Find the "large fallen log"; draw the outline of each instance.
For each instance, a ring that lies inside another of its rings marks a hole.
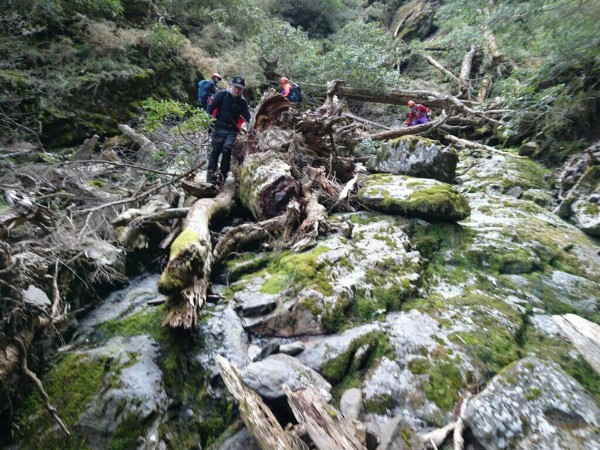
[[[436,128],[441,125],[447,120],[448,116],[446,113],[444,113],[434,121],[423,124],[408,127],[404,127],[389,131],[372,134],[365,137],[366,138],[374,140],[385,140],[394,139],[402,136],[419,134],[434,128]]]
[[[300,198],[300,185],[291,174],[291,166],[286,162],[281,154],[273,151],[267,151],[247,155],[240,169],[239,182],[239,196],[242,204],[251,211],[257,220],[265,220],[283,214],[286,210],[287,205],[291,200]]]
[[[459,77],[459,98],[470,98],[471,89],[470,80],[469,80],[472,67],[473,59],[475,54],[476,48],[472,44],[470,49],[465,55],[462,62]]]
[[[495,148],[485,145],[463,139],[458,138],[450,134],[445,134],[444,138],[460,146],[470,148],[483,150],[499,154],[516,158],[524,158],[523,156],[517,155],[507,152],[495,149]]]
[[[263,450],[303,450],[307,448],[304,443],[285,432],[269,408],[262,400],[258,394],[245,386],[238,370],[235,366],[222,356],[216,354],[216,362],[219,372],[229,391],[239,404],[240,415],[247,428],[254,436]]]
[[[287,397],[289,403],[296,418],[300,424],[304,426],[315,446],[320,450],[337,450],[341,449],[350,450],[366,450],[366,448],[355,436],[352,428],[350,424],[344,420],[342,414],[330,405],[326,404],[311,388],[300,389],[294,392],[285,384],[283,390]]]
[[[169,311],[163,322],[164,325],[189,329],[197,323],[199,312],[205,301],[212,267],[212,246],[209,226],[212,218],[222,214],[228,214],[234,203],[234,194],[235,190],[233,180],[229,179],[225,184],[221,193],[214,198],[200,199],[192,205],[183,225],[183,230],[175,240],[171,246],[169,262],[161,275],[158,287],[160,292],[164,294],[171,294],[168,305]]]

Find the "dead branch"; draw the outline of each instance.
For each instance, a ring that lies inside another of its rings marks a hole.
[[[347,113],[343,113],[343,116],[350,119],[360,122],[376,126],[387,130],[391,130],[392,129],[388,127],[366,119],[362,118],[351,113],[345,112]]]
[[[390,131],[373,134],[369,135],[364,138],[375,140],[385,140],[394,139],[402,136],[419,134],[423,132],[427,131],[442,124],[448,119],[448,115],[444,113],[434,121],[423,124],[413,126],[409,127],[404,127]]]
[[[62,162],[56,165],[61,167],[65,165],[84,164],[103,164],[110,165],[118,167],[125,167],[135,169],[141,171],[158,174],[158,175],[175,176],[180,175],[176,173],[166,172],[138,165],[120,162],[107,160],[96,160],[88,159],[86,160],[77,160]]]
[[[454,446],[454,450],[464,450],[464,442],[463,433],[465,426],[464,419],[469,401],[472,396],[471,392],[467,391],[464,397],[463,397],[458,417],[454,431],[453,436]]]
[[[216,355],[216,364],[220,374],[227,388],[239,404],[240,414],[248,430],[252,433],[262,449],[267,450],[303,450],[307,447],[285,432],[269,408],[262,400],[258,394],[245,386],[242,380],[239,372],[236,366],[220,355]]]
[[[447,438],[451,432],[453,432],[456,426],[456,422],[451,422],[443,427],[432,431],[425,434],[420,437],[422,441],[427,444],[432,443],[434,448],[442,445]]]
[[[476,51],[475,45],[471,45],[470,49],[465,55],[462,62],[460,71],[459,80],[459,93],[458,97],[461,98],[463,97],[470,98],[471,91],[471,87],[469,79],[472,68],[473,59]]]
[[[45,407],[57,423],[63,432],[70,437],[70,433],[58,415],[55,407],[51,405],[49,397],[44,388],[42,383],[36,375],[36,374],[29,369],[27,365],[27,349],[25,344],[21,338],[17,337],[15,339],[21,351],[21,369],[24,375],[32,381],[37,387],[44,400]]]
[[[449,134],[445,134],[444,138],[454,143],[464,147],[484,150],[495,153],[516,158],[524,158],[523,156],[517,155],[499,150],[495,149],[495,148],[463,139],[461,139]]]
[[[118,127],[119,130],[132,141],[136,143],[140,147],[140,151],[149,154],[156,153],[157,149],[154,143],[151,142],[148,138],[141,134],[135,132],[132,128],[127,125],[123,124],[119,124]]]
[[[342,414],[333,407],[325,403],[312,388],[308,388],[300,389],[293,393],[287,385],[283,385],[283,390],[287,397],[291,408],[296,418],[300,424],[304,426],[316,447],[320,450],[337,450],[341,449],[350,450],[366,450],[366,447],[363,446],[354,435],[351,424],[344,420]]]
[[[144,223],[151,222],[161,222],[177,218],[184,218],[189,212],[190,208],[186,207],[182,208],[171,208],[157,211],[145,214],[142,214],[142,210],[130,210],[126,211],[127,215],[123,214],[120,215],[111,222],[113,226],[123,226],[133,222],[132,226],[137,226]]]
[[[581,317],[574,314],[566,314],[561,316],[557,315],[551,316],[559,326],[564,334],[572,343],[595,371],[600,375],[600,326]]]
[[[444,74],[453,80],[460,86],[460,81],[458,77],[457,77],[451,72],[431,56],[423,52],[422,56],[426,59],[428,63],[435,67],[439,70]]]

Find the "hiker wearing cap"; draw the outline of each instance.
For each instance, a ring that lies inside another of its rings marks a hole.
[[[207,108],[215,94],[216,94],[218,82],[222,80],[222,77],[217,73],[215,72],[211,74],[210,80],[201,80],[198,84],[198,94],[197,98],[198,104],[203,110],[207,111]]]
[[[407,125],[409,126],[427,123],[429,122],[428,116],[431,112],[431,110],[423,105],[415,103],[413,100],[408,101],[409,112],[408,116]]]
[[[236,137],[244,121],[248,122],[250,119],[250,115],[248,103],[242,95],[245,88],[245,81],[243,77],[239,76],[232,77],[231,88],[217,93],[207,108],[207,112],[215,119],[212,132],[212,150],[208,159],[207,182],[212,183],[222,183],[227,177],[230,167],[231,154]],[[220,173],[216,173],[219,156],[221,156]]]

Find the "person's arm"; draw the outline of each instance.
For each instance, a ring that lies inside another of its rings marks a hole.
[[[209,115],[212,115],[214,110],[219,106],[223,95],[221,93],[225,91],[220,91],[220,92],[216,94],[211,103],[207,106],[207,110],[206,110]]]
[[[413,117],[413,112],[411,111],[409,111],[407,122],[407,126],[411,126],[412,121]]]
[[[287,98],[288,97],[289,97],[291,90],[291,85],[288,83],[286,83],[283,87],[282,95]]]

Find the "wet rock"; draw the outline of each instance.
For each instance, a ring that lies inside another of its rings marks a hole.
[[[600,236],[600,206],[596,203],[591,202],[587,200],[576,200],[571,206],[573,223],[580,229],[588,234],[595,236]]]
[[[279,349],[280,353],[283,353],[292,356],[298,355],[299,353],[303,352],[305,348],[305,344],[300,341],[296,341],[291,343],[281,345]]]
[[[534,155],[540,148],[538,144],[534,141],[530,141],[521,145],[520,149],[519,150],[519,155],[522,156],[530,157]]]
[[[600,448],[600,409],[598,405],[575,380],[568,376],[556,364],[543,362],[536,358],[531,357],[521,360],[513,366],[495,377],[481,393],[471,400],[468,406],[465,419],[476,438],[489,450],[498,450],[511,448],[526,449],[533,448],[596,449]]]
[[[529,189],[523,192],[521,199],[531,201],[540,206],[547,209],[553,208],[555,204],[555,200],[549,192],[541,189]]]
[[[406,422],[402,416],[397,416],[391,420],[382,434],[379,446],[378,445],[377,450],[421,450],[425,448],[422,442],[414,428],[410,424]]]
[[[411,0],[399,8],[394,15],[390,24],[390,31],[396,37],[407,41],[417,38],[423,38],[429,35],[433,22],[433,18],[437,10],[437,5],[423,0]]]
[[[261,316],[269,313],[274,310],[277,306],[276,296],[266,295],[258,293],[251,293],[254,295],[249,295],[248,297],[243,299],[241,304],[239,307],[239,311],[243,317],[250,317]]]
[[[519,186],[512,186],[505,194],[516,198],[521,198],[521,197],[523,194],[523,189]]]
[[[245,428],[234,435],[222,443],[218,450],[261,450],[261,449],[258,443],[251,433]]]
[[[268,357],[262,361],[251,363],[242,370],[241,375],[243,380],[246,385],[267,399],[277,399],[285,396],[282,389],[283,385],[288,385],[293,392],[306,386],[310,386],[318,392],[325,401],[329,401],[331,397],[329,393],[331,390],[331,385],[319,374],[299,361],[295,358],[284,354],[276,354]]]
[[[22,292],[23,301],[27,304],[33,306],[43,309],[50,306],[51,302],[45,292],[38,288],[30,284],[27,289]]]
[[[349,421],[360,420],[362,412],[362,391],[357,388],[353,388],[345,391],[342,395],[340,402],[340,409],[345,419]]]
[[[214,376],[218,375],[218,371],[215,363],[215,355],[219,354],[235,364],[239,368],[243,367],[250,362],[248,355],[248,338],[240,319],[231,306],[221,306],[213,307],[208,318],[200,324],[199,329],[204,338],[204,345],[201,352],[194,357],[201,363],[203,368],[207,370]]]
[[[279,353],[280,349],[280,344],[275,342],[270,342],[261,348],[260,352],[258,354],[252,361],[254,362],[262,360],[268,356],[272,354],[274,354]]]
[[[458,156],[455,150],[450,147],[445,147],[438,142],[416,136],[407,136],[385,143],[383,147],[379,148],[376,155],[367,161],[366,166],[371,172],[382,172],[400,175],[407,175],[422,178],[428,178],[450,183],[454,182],[456,166],[458,161]]]
[[[451,185],[434,180],[416,178],[400,175],[378,175],[367,176],[358,192],[358,198],[366,207],[385,212],[410,216],[447,221],[456,221],[464,219],[470,215],[470,207],[465,197],[454,190]]]

